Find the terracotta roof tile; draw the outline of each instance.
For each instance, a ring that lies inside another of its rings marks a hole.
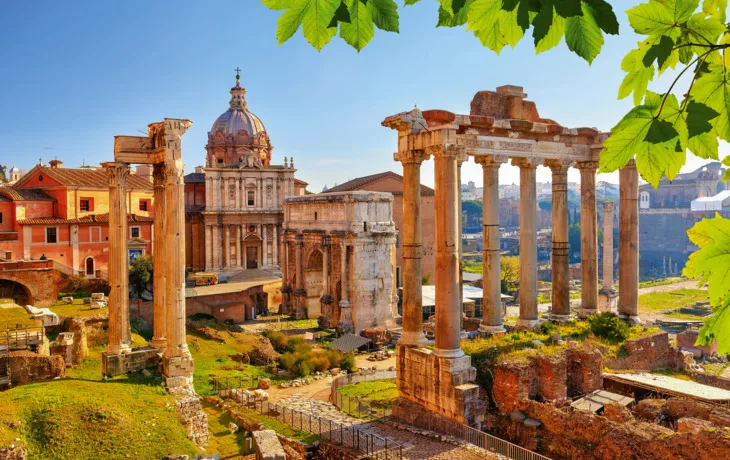
[[[105,170],[101,169],[84,169],[62,168],[53,168],[45,166],[36,166],[36,168],[44,174],[65,186],[85,186],[91,188],[109,188],[109,182]],[[131,173],[127,179],[127,190],[138,190],[153,191],[153,186],[149,180]]]
[[[191,173],[184,176],[184,183],[204,183],[205,181],[205,173]]]
[[[389,177],[390,177],[402,182],[404,177],[391,171],[387,171],[381,173],[360,177],[338,185],[327,190],[327,193],[332,192],[339,192],[361,190],[367,185]],[[421,184],[421,196],[434,196],[434,190],[427,186]],[[400,190],[395,190],[389,191],[395,195],[402,195],[402,189]]]
[[[34,189],[25,189],[8,186],[0,186],[0,195],[4,196],[14,201],[55,201],[55,199],[46,194],[42,190]]]
[[[109,223],[109,213],[103,214],[96,214],[74,219],[67,219],[56,217],[41,217],[18,220],[18,224],[23,225],[44,225],[67,224],[82,224]],[[134,214],[128,214],[128,223],[149,222],[153,222],[153,218]]]

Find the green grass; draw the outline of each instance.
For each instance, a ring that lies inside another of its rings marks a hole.
[[[0,309],[0,332],[3,332],[7,329],[15,329],[18,324],[21,327],[39,327],[42,323],[38,320],[31,319],[31,316],[26,312],[24,308],[17,306],[7,307],[5,306]]]
[[[108,314],[108,308],[100,309],[92,309],[90,305],[84,305],[82,299],[76,299],[73,304],[57,304],[48,308],[61,317],[85,317],[99,315],[101,314],[106,315]]]
[[[239,458],[244,453],[246,436],[244,434],[244,430],[240,430],[236,433],[229,433],[228,425],[235,420],[225,411],[221,411],[218,407],[208,403],[202,402],[203,410],[208,414],[209,439],[209,443],[205,451],[218,454],[221,460]]]
[[[639,311],[662,311],[675,309],[683,307],[693,306],[696,302],[709,300],[708,291],[697,289],[681,289],[677,291],[649,293],[640,295],[638,300],[639,306]]]
[[[337,393],[352,398],[358,398],[366,401],[375,403],[376,405],[389,406],[398,396],[398,391],[394,378],[387,380],[381,380],[358,383],[344,386],[337,389]]]
[[[289,438],[298,440],[310,444],[322,439],[317,435],[304,431],[283,423],[272,417],[264,416],[257,411],[243,406],[236,405],[231,407],[231,410],[247,418],[255,420],[263,425],[267,429],[274,430],[279,434]]]
[[[194,456],[198,449],[187,439],[185,431],[179,422],[173,399],[159,384],[161,377],[155,371],[149,378],[140,374],[118,377],[105,382],[101,380],[100,354],[103,346],[90,350],[91,356],[81,365],[69,370],[67,379],[42,382],[17,387],[0,394],[0,446],[15,443],[18,437],[29,452],[28,458],[38,459],[81,460],[90,459],[161,458],[169,454],[184,454]]]
[[[640,289],[643,288],[659,286],[673,284],[681,282],[685,280],[684,278],[680,277],[672,277],[661,280],[651,280],[639,282],[638,286]]]

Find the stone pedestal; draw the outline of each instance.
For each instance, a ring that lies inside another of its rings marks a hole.
[[[483,422],[486,409],[479,397],[479,386],[473,383],[476,377],[476,369],[471,366],[471,358],[467,356],[455,358],[439,357],[431,350],[398,344],[397,349],[398,372],[397,381],[400,396],[393,405],[393,416],[420,427],[434,414],[469,425],[478,429]]]
[[[598,301],[599,299],[599,312],[608,312],[617,313],[617,305],[618,293],[612,288],[608,289],[602,288],[599,292]]]

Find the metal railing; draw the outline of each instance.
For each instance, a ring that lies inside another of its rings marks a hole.
[[[233,377],[210,378],[211,385],[214,392],[220,394],[225,391],[237,389],[242,389],[256,387],[259,381],[259,378],[255,376],[237,376]]]
[[[330,401],[341,411],[358,418],[375,419],[382,419],[392,414],[392,408],[390,404],[380,404],[360,398],[346,396],[337,392],[337,389],[348,385],[372,381],[396,379],[396,371],[380,370],[374,372],[351,374],[346,375],[335,378],[332,382],[331,387]]]
[[[303,431],[317,435],[330,441],[360,452],[372,459],[383,460],[399,460],[403,458],[403,446],[394,440],[370,433],[355,426],[349,426],[324,418],[271,402],[257,399],[241,390],[235,389],[223,390],[218,393],[221,397],[233,400],[240,405],[256,411],[262,415],[269,417]],[[217,384],[213,378],[213,388],[226,386]]]
[[[7,329],[4,334],[0,335],[0,347],[8,350],[8,351],[29,349],[33,346],[41,345],[45,340],[45,328],[42,326],[35,328],[27,328]]]
[[[459,440],[490,453],[501,455],[514,460],[550,460],[550,458],[532,451],[456,421],[451,420],[440,417],[427,417],[425,423],[419,424],[416,427],[423,429],[445,436],[449,436]]]

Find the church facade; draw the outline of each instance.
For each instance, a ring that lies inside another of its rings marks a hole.
[[[185,177],[186,231],[186,266],[193,271],[214,271],[263,269],[276,270],[280,268],[280,246],[284,216],[283,202],[286,198],[304,194],[307,183],[295,178],[294,160],[284,157],[284,164],[272,164],[273,146],[261,120],[247,108],[244,90],[237,75],[235,85],[230,91],[230,107],[214,123],[208,135],[205,165]]]

